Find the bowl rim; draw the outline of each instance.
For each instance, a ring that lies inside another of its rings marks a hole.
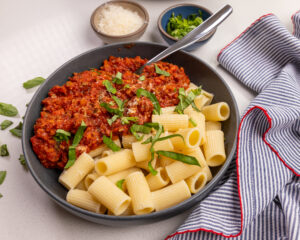
[[[141,5],[136,2],[119,0],[113,0],[104,3],[97,7],[93,12],[90,18],[90,23],[94,32],[97,34],[107,38],[116,39],[124,38],[128,38],[136,35],[144,31],[148,25],[149,21],[149,15],[146,9]],[[144,12],[145,16],[143,25],[140,28],[133,32],[128,34],[122,35],[111,35],[104,33],[97,28],[94,22],[94,19],[98,10],[109,4],[116,4],[118,5],[120,3],[125,3],[133,5],[138,8],[142,10]]]
[[[180,7],[184,7],[191,6],[196,7],[200,9],[202,9],[207,12],[211,15],[213,15],[213,12],[205,7],[201,6],[201,5],[190,3],[181,3],[169,7],[162,12],[159,17],[157,23],[158,28],[161,33],[170,39],[177,42],[179,39],[176,38],[170,35],[166,32],[162,26],[161,21],[163,17],[166,13],[167,12],[175,8]],[[214,28],[214,29],[210,31],[211,32],[207,34],[207,36],[195,42],[201,42],[208,39],[209,38],[215,33],[217,28]]]
[[[186,205],[193,204],[184,211],[190,209],[202,200],[201,195],[203,194],[206,196],[221,179],[228,169],[232,161],[236,151],[238,128],[240,120],[239,112],[236,100],[229,86],[221,76],[208,64],[193,54],[180,50],[182,52],[196,59],[212,71],[220,79],[227,89],[233,101],[233,107],[237,113],[235,117],[236,121],[236,131],[232,149],[228,154],[225,162],[214,177],[212,179],[204,188],[184,201],[169,208],[160,211],[142,215],[120,216],[116,216],[92,212],[78,207],[71,204],[51,191],[43,182],[35,172],[28,157],[28,151],[26,147],[25,130],[28,126],[28,114],[36,100],[39,94],[43,90],[43,86],[58,72],[67,65],[71,63],[82,56],[101,49],[106,48],[125,46],[129,44],[141,44],[152,45],[167,48],[167,46],[163,44],[144,41],[136,41],[134,42],[130,41],[128,42],[124,42],[111,44],[98,47],[92,49],[84,52],[68,60],[47,77],[46,81],[40,86],[31,99],[24,117],[22,135],[22,147],[27,166],[34,179],[38,184],[50,197],[53,200],[68,211],[80,213],[86,217],[90,217],[98,219],[102,219],[110,221],[117,220],[120,222],[133,222],[137,220],[164,219],[162,217],[166,215],[172,216],[177,214],[174,212]],[[196,203],[192,203],[194,200]]]

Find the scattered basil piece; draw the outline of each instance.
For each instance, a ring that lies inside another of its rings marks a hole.
[[[25,158],[23,154],[20,154],[19,160],[20,164],[24,166],[25,167],[27,167]]]
[[[153,139],[151,135],[150,137],[143,142],[141,143],[144,144],[152,143]]]
[[[138,117],[123,117],[121,118],[121,122],[124,126],[124,124],[129,124],[131,120],[133,122],[134,122],[138,121]]]
[[[141,81],[144,81],[145,80],[145,76],[143,75],[139,77],[140,82]]]
[[[71,133],[62,129],[57,129],[54,138],[57,142],[68,141],[69,139],[70,136],[71,138]]]
[[[152,163],[152,161],[151,159],[148,163],[148,168],[150,172],[153,176],[157,175],[158,172],[154,169],[151,163]]]
[[[38,77],[34,78],[23,83],[23,87],[26,89],[29,89],[37,86],[43,83],[46,80],[42,77]]]
[[[4,197],[3,196],[0,192],[0,198]]]
[[[130,87],[129,83],[128,85],[127,83],[126,86],[125,84],[123,88],[125,89],[129,89]]]
[[[184,154],[168,151],[156,151],[157,154],[160,155],[171,158],[175,160],[180,161],[187,164],[201,166],[195,157],[186,155]]]
[[[144,126],[150,127],[151,128],[155,128],[153,129],[158,130],[160,128],[160,124],[155,122],[147,122],[149,123],[144,123]]]
[[[1,123],[0,127],[1,125],[1,130],[4,130],[13,124],[13,122],[9,120],[5,120]]]
[[[153,112],[153,114],[158,114],[159,116],[161,112],[161,108],[157,99],[155,95],[155,94],[152,93],[144,89],[140,88],[141,89],[138,89],[136,93],[137,97],[144,96],[151,100],[151,103],[152,101],[154,107]]]
[[[117,97],[116,96],[112,96],[113,99],[116,103],[120,111],[123,112],[124,111],[124,107],[125,101],[123,101]]]
[[[196,128],[197,124],[192,118],[189,118],[189,122],[191,123],[194,128],[195,126]]]
[[[104,135],[103,138],[103,143],[107,145],[107,147],[108,147],[114,152],[119,151],[121,148],[117,145],[115,143],[112,139]]]
[[[4,157],[5,156],[9,156],[9,152],[8,151],[7,146],[8,145],[4,144],[0,146],[0,156]]]
[[[103,107],[110,113],[118,115],[122,115],[122,111],[118,110],[120,109],[115,108],[111,108],[109,104],[105,102],[103,102],[99,105]]]
[[[199,87],[199,88],[191,90],[186,96],[185,92],[184,88],[180,88],[178,97],[180,101],[178,105],[176,107],[174,111],[180,114],[183,114],[185,109],[190,105],[192,105],[192,106],[195,110],[199,112],[200,111],[196,106],[194,102],[194,100],[197,96],[201,94],[201,87]]]
[[[113,94],[116,94],[117,91],[116,88],[113,87],[110,81],[106,80],[105,81],[104,79],[103,84],[106,88],[107,91]]]
[[[65,164],[65,169],[66,169],[72,166],[74,163],[76,159],[76,148],[77,146],[80,142],[83,136],[85,130],[87,126],[83,120],[80,125],[76,132],[71,146],[69,146],[68,157],[68,161],[66,165]]]
[[[165,71],[161,69],[155,64],[155,70],[157,74],[163,75],[168,77],[169,75],[170,77],[170,73]]]
[[[123,84],[122,75],[122,73],[118,72],[117,73],[113,79],[112,78],[113,83],[119,84]]]
[[[7,171],[0,171],[0,185],[3,183],[6,177]]]
[[[125,180],[126,179],[122,179],[116,182],[116,186],[122,190],[123,190],[123,184]]]
[[[18,112],[17,108],[10,104],[8,104],[0,102],[0,115],[2,115],[10,117],[16,116],[18,113]]]
[[[133,124],[130,128],[131,133],[135,136],[138,141],[142,140],[143,139],[143,135],[138,134],[138,133],[149,134],[151,131],[151,127],[150,127],[143,125]]]
[[[182,138],[183,142],[185,142],[184,137],[182,135],[178,134],[171,134],[173,135],[164,136],[166,137],[161,137],[155,140],[157,141],[155,142],[162,141],[166,140],[170,138],[178,137]]]
[[[113,123],[114,122],[120,117],[118,115],[114,115],[112,118],[108,119],[107,120],[108,124],[111,126]]]
[[[21,121],[15,128],[8,130],[15,136],[21,138],[22,136],[22,130],[23,124]]]

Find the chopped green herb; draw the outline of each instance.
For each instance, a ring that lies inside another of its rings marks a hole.
[[[178,97],[180,101],[178,105],[176,107],[174,111],[180,114],[183,114],[185,109],[190,105],[192,105],[192,106],[195,110],[199,112],[200,111],[196,106],[194,102],[194,100],[197,96],[201,94],[201,87],[199,87],[199,88],[191,90],[186,96],[185,92],[184,88],[180,88]]]
[[[57,129],[54,138],[57,142],[68,141],[69,139],[70,136],[71,138],[71,133],[62,129]]]
[[[8,151],[7,146],[8,145],[4,144],[0,146],[0,156],[4,157],[5,156],[9,156],[9,152]]]
[[[21,121],[15,128],[8,130],[15,136],[21,138],[22,136],[22,130],[23,124]]]
[[[174,152],[166,151],[156,151],[157,154],[160,155],[171,158],[175,160],[180,161],[187,164],[201,166],[195,157],[186,155],[184,154]]]
[[[129,124],[131,120],[133,122],[139,121],[138,120],[138,118],[136,117],[123,117],[121,118],[121,122],[124,126],[124,124]]]
[[[72,145],[70,147],[69,145],[68,156],[68,161],[64,168],[66,169],[70,167],[75,163],[76,159],[76,147]]]
[[[192,126],[196,127],[197,125],[197,123],[191,118],[189,118],[189,122],[193,125]]]
[[[152,93],[144,89],[140,88],[141,89],[138,89],[136,93],[137,97],[144,96],[151,100],[151,103],[152,101],[154,107],[153,112],[153,114],[158,114],[158,116],[161,112],[161,108],[157,99],[155,95],[155,94]]]
[[[20,164],[24,166],[25,167],[27,167],[25,158],[23,154],[20,154],[19,160]]]
[[[103,107],[110,113],[118,115],[122,115],[122,111],[118,110],[120,109],[115,108],[111,108],[109,104],[104,102],[103,102],[99,105]]]
[[[120,150],[121,148],[110,138],[104,135],[103,138],[103,143],[107,145],[107,147],[108,147],[113,151],[115,152]]]
[[[112,85],[110,81],[106,80],[104,80],[103,83],[104,86],[106,87],[107,91],[113,94],[115,94],[117,91]]]
[[[133,124],[130,128],[131,133],[135,136],[138,141],[142,140],[143,139],[143,135],[138,134],[138,133],[149,134],[151,131],[151,127],[150,127],[143,125]]]
[[[120,117],[118,115],[114,115],[111,119],[107,119],[108,124],[111,126],[113,123],[114,122]]]
[[[5,120],[1,123],[0,127],[1,125],[1,130],[4,130],[13,124],[13,122],[9,120]]]
[[[168,77],[169,75],[170,77],[170,73],[167,72],[161,69],[155,64],[155,70],[157,74],[163,75]]]
[[[18,113],[18,112],[17,108],[10,104],[8,104],[0,102],[0,115],[2,115],[12,117],[17,115]]]
[[[29,89],[37,86],[43,83],[46,80],[42,77],[38,77],[34,78],[23,83],[23,87],[26,89]]]
[[[122,75],[122,74],[123,73],[117,72],[116,76],[112,79],[113,83],[119,84],[123,84]]]
[[[108,104],[111,106],[115,105],[114,104],[114,101],[110,101]]]
[[[4,197],[3,196],[0,192],[0,198]]]
[[[123,88],[125,89],[129,89],[130,87],[129,83],[128,85],[127,83],[126,86],[125,84]]]
[[[192,14],[187,17],[187,19],[183,18],[181,14],[176,16],[174,12],[172,14],[167,24],[167,33],[176,38],[179,39],[183,38],[183,37],[203,22],[202,15],[202,13],[199,9],[199,14]]]
[[[145,76],[143,75],[139,77],[140,82],[141,81],[144,81],[145,80]]]
[[[116,96],[112,96],[113,99],[116,103],[120,111],[123,112],[124,111],[124,107],[125,101],[123,101],[117,97]]]
[[[0,185],[3,183],[6,177],[7,171],[0,171]]]
[[[122,190],[123,190],[123,184],[125,180],[126,179],[122,179],[116,182],[116,186]]]

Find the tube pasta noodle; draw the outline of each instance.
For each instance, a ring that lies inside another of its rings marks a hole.
[[[144,162],[140,162],[136,163],[136,167],[142,168],[143,169],[147,171],[149,171],[148,162],[149,161],[142,161]],[[151,164],[154,169],[156,168],[157,158],[155,157],[151,163]]]
[[[230,110],[229,105],[225,102],[220,102],[207,106],[205,106],[202,110],[202,112],[205,116],[206,120],[211,121],[224,121],[228,119],[230,115]]]
[[[223,131],[219,130],[210,130],[212,131],[207,131],[206,136],[207,136],[207,140],[203,147],[204,151],[204,152],[208,166],[212,166],[212,167],[221,165],[225,162],[226,158],[224,142],[224,135]]]
[[[133,210],[136,215],[146,214],[151,212],[154,210],[154,206],[151,195],[150,189],[143,173],[141,172],[134,172],[127,176],[125,180],[129,195],[131,197],[132,201]]]
[[[152,115],[152,122],[156,122],[162,125],[163,125],[164,129],[168,131],[176,131],[183,128],[188,128],[189,121],[187,115],[177,114],[164,114],[160,115]]]
[[[85,188],[88,189],[91,184],[99,177],[99,174],[95,172],[89,174],[85,177],[84,182]]]
[[[89,152],[89,155],[92,157],[96,157],[102,154],[105,151],[110,149],[104,144],[101,145],[101,146]],[[117,140],[114,140],[114,143],[118,145],[120,147],[121,147],[121,143],[119,139],[115,139]]]
[[[164,167],[171,164],[172,163],[176,161],[168,157],[164,156],[160,156],[158,160],[159,163],[157,164],[161,167]]]
[[[103,151],[103,153],[101,155],[102,159],[104,157],[110,156],[109,155],[113,154],[113,151],[111,150],[107,150]]]
[[[136,142],[137,141],[135,137],[136,136],[130,135],[126,135],[122,136],[122,144],[124,148],[131,149],[132,147],[132,143]]]
[[[205,126],[205,116],[201,113],[196,111],[192,108],[188,107],[185,111],[185,113],[190,117],[188,118],[192,121],[197,125],[195,127],[190,121],[189,123],[189,127],[194,127],[198,128],[201,134],[201,138],[200,145],[202,145],[204,144],[206,140],[206,136],[205,131],[206,131]]]
[[[94,197],[102,204],[106,207],[111,211],[112,211],[114,215],[119,215],[123,213],[129,206],[131,202],[131,198],[120,189],[106,177],[105,176],[101,176],[97,179],[96,179],[88,189],[88,192]]]
[[[169,107],[161,108],[161,114],[176,114],[176,112],[174,112],[175,108],[175,106],[171,106],[173,107]]]
[[[168,208],[177,204],[191,197],[191,194],[188,186],[184,180],[183,180],[179,182],[168,186],[156,191],[152,192],[152,197],[156,211],[159,211]]]
[[[59,182],[68,189],[72,189],[76,187],[83,179],[87,174],[93,170],[94,166],[94,160],[86,153],[82,153],[71,167],[63,171],[59,177]]]
[[[170,180],[164,168],[160,167],[156,169],[157,173],[155,176],[150,173],[146,176],[146,179],[148,183],[150,190],[153,191],[157,190],[167,185],[170,181]]]
[[[194,148],[199,146],[201,141],[202,135],[199,129],[200,128],[187,128],[185,129],[180,129],[180,130],[176,132],[176,134],[180,134],[184,138],[184,142],[183,139],[180,137],[175,137],[171,138],[172,143],[175,149],[179,149]]]
[[[199,191],[206,185],[207,181],[207,176],[205,172],[201,171],[198,172],[185,180],[192,194],[193,193],[197,193]]]
[[[206,122],[205,123],[205,127],[206,131],[215,130],[221,130],[221,124],[220,122],[208,121]]]
[[[96,172],[100,175],[109,175],[126,169],[132,167],[136,165],[136,162],[133,155],[132,150],[127,149],[123,149],[108,156],[100,159],[95,162],[95,168]]]
[[[130,168],[116,173],[111,175],[107,176],[108,179],[115,184],[120,180],[124,179],[130,174],[134,172],[140,172],[142,171],[138,168],[135,167],[131,168]],[[127,186],[126,188],[126,183],[124,182],[122,186],[124,192],[125,190],[126,192]]]
[[[132,144],[132,149],[135,160],[137,162],[149,161],[151,158],[150,148],[151,144],[142,144],[142,142],[135,142],[133,143]]]
[[[130,204],[128,208],[121,214],[118,216],[127,216],[134,215],[133,208],[132,209],[132,204]],[[109,209],[107,213],[109,215],[114,215]]]

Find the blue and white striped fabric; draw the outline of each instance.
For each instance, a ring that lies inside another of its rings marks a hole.
[[[218,57],[220,64],[242,82],[258,93],[258,96],[254,99],[246,110],[241,121],[238,136],[237,155],[226,175],[212,193],[199,204],[175,233],[166,238],[176,240],[186,239],[190,240],[211,239],[294,239],[300,239],[300,98],[300,11],[292,17],[294,28],[294,35],[290,34],[274,15],[270,14],[261,17],[236,39],[221,51]]]

